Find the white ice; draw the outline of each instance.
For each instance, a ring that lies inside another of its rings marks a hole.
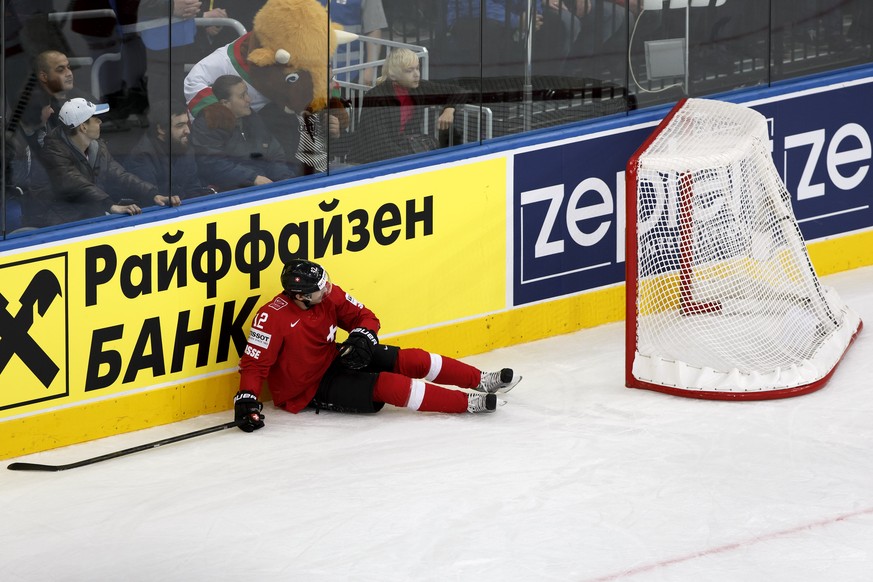
[[[0,472],[0,579],[11,581],[401,581],[414,580],[507,581],[870,581],[873,575],[873,268],[864,268],[825,279],[868,322],[827,387],[812,394],[782,400],[738,403],[693,400],[623,387],[623,324],[613,324],[466,358],[486,370],[512,365],[525,379],[507,398],[508,403],[492,415],[421,414],[389,407],[374,417],[268,411],[267,428],[249,435],[233,429],[61,473]],[[228,412],[16,459],[53,464],[76,461],[225,422],[232,416]]]

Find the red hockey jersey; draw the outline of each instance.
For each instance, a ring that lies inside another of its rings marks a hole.
[[[300,308],[285,294],[281,293],[259,309],[253,320],[245,352],[240,361],[240,390],[248,390],[260,396],[263,379],[267,380],[275,405],[295,413],[306,407],[316,393],[320,381],[338,353],[335,339],[338,328],[349,331],[357,327],[363,327],[378,332],[381,324],[375,314],[335,284],[332,291],[319,303],[306,310]]]

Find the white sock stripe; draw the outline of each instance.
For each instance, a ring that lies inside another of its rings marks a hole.
[[[431,353],[430,356],[431,361],[430,368],[427,374],[424,379],[428,381],[434,381],[439,374],[441,370],[442,364],[442,358],[440,355]]]
[[[419,379],[412,379],[411,382],[409,399],[406,407],[412,410],[418,410],[422,403],[426,388],[425,382]]]

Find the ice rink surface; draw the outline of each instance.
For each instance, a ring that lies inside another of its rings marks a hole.
[[[701,401],[624,388],[622,322],[466,358],[481,368],[515,367],[525,378],[494,415],[423,414],[389,407],[375,416],[279,412],[267,406],[267,428],[249,435],[233,429],[62,473],[25,473],[0,471],[0,579],[12,581],[409,581],[821,581],[873,581],[873,267],[825,278],[867,323],[828,386],[797,398],[758,402]],[[16,459],[53,464],[68,463],[225,422],[233,416],[228,412]]]

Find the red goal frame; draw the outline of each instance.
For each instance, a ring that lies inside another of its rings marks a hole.
[[[670,111],[629,159],[626,166],[625,202],[626,206],[625,235],[626,314],[625,327],[625,383],[627,387],[645,389],[686,397],[714,400],[768,400],[796,396],[816,391],[828,382],[864,325],[860,321],[839,359],[825,376],[811,383],[782,389],[738,391],[715,391],[658,384],[638,379],[634,376],[633,367],[636,350],[638,327],[637,315],[638,275],[637,223],[638,213],[637,183],[639,159],[659,136],[688,102],[688,98],[682,98]],[[694,300],[691,283],[692,245],[690,220],[680,218],[679,271],[680,307],[682,314],[688,316],[719,311],[721,307],[718,301],[703,302]],[[679,203],[683,208],[690,208],[693,196],[690,186],[691,176],[685,173],[679,180],[685,186],[681,190],[688,193],[681,196]],[[686,217],[691,214],[683,211],[681,215]]]

